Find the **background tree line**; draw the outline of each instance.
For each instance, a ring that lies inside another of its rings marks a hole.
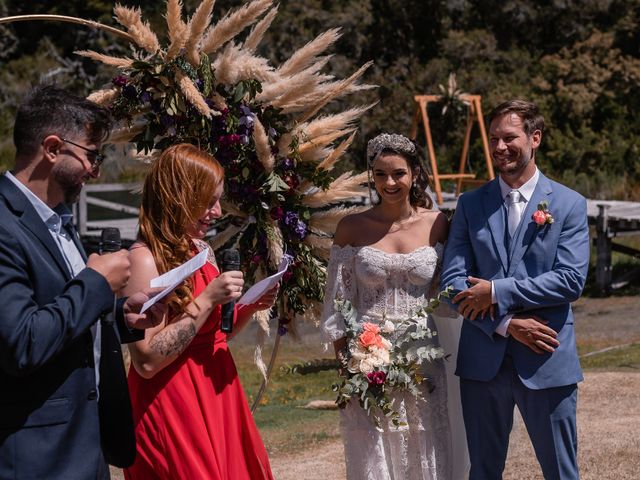
[[[296,49],[330,27],[341,27],[343,36],[335,47],[329,70],[339,76],[345,76],[370,59],[376,62],[364,80],[380,87],[345,101],[351,104],[380,101],[363,119],[358,141],[350,151],[352,166],[364,170],[364,146],[368,138],[383,130],[409,133],[413,111],[413,95],[440,93],[438,85],[445,84],[450,73],[455,73],[460,90],[482,95],[484,111],[504,99],[515,97],[531,99],[540,105],[548,123],[548,132],[541,148],[539,163],[545,173],[574,187],[590,198],[640,199],[640,36],[640,0],[291,0],[280,0],[279,14],[260,48],[277,66]],[[16,105],[29,87],[42,81],[59,83],[84,94],[110,81],[114,71],[73,55],[73,50],[89,48],[119,54],[130,47],[107,34],[68,24],[29,22],[0,27],[0,163],[6,167],[12,161],[11,128]],[[113,25],[111,0],[32,1],[0,0],[0,16],[34,13],[54,13],[90,19]],[[436,104],[430,114],[441,171],[451,170],[458,162],[466,116],[465,108],[449,108],[445,115]],[[164,2],[153,0],[127,0],[120,3],[140,7],[159,33],[164,31]],[[476,134],[470,154],[470,169],[482,175],[484,163]],[[231,8],[245,3],[241,0],[217,0],[214,12],[214,21]],[[186,10],[191,14],[200,0],[184,0]]]

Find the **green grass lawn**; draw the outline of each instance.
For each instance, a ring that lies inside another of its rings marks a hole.
[[[637,343],[629,346],[610,350],[581,359],[581,365],[586,370],[626,371],[640,371],[640,344]]]
[[[323,442],[339,438],[339,415],[337,410],[311,410],[301,408],[312,400],[334,400],[335,395],[330,386],[339,379],[336,373],[326,371],[314,374],[302,375],[286,373],[280,367],[317,358],[331,358],[331,352],[325,352],[318,337],[317,341],[305,337],[305,343],[298,342],[285,335],[282,339],[273,375],[254,416],[264,441],[270,454],[281,454],[303,448],[308,448]],[[263,378],[253,361],[253,347],[250,341],[251,335],[243,335],[239,342],[232,341],[230,345],[249,404],[252,405]],[[268,339],[264,357],[267,364],[271,353],[272,339]]]

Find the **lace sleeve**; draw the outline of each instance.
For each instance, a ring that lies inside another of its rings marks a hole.
[[[334,300],[339,297],[354,302],[356,297],[357,292],[354,271],[355,251],[353,247],[341,247],[334,245],[331,250],[329,262],[327,269],[327,277],[322,318],[322,330],[324,342],[332,342],[339,339],[345,335],[344,324],[342,317],[335,311]]]

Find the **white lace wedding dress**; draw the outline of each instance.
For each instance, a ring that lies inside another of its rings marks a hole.
[[[434,389],[430,394],[426,385],[421,387],[426,401],[417,400],[409,393],[397,395],[395,406],[408,425],[397,428],[387,422],[378,429],[357,401],[352,401],[341,413],[341,426],[345,450],[347,476],[348,480],[410,480],[461,479],[466,478],[468,459],[459,396],[458,381],[453,375],[460,326],[459,319],[443,316],[436,325],[434,318],[429,319],[429,327],[440,332],[430,343],[440,343],[450,358],[428,363],[424,367]],[[338,297],[350,300],[358,313],[359,320],[379,323],[384,316],[387,320],[401,319],[418,307],[431,292],[431,284],[442,253],[442,245],[422,247],[409,254],[390,254],[372,247],[332,247],[327,274],[327,283],[323,319],[323,329],[328,342],[344,337],[344,321],[334,308],[333,300]]]

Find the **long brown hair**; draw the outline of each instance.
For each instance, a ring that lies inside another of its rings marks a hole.
[[[224,179],[224,170],[213,156],[189,144],[178,144],[166,149],[153,164],[144,182],[139,219],[139,237],[149,248],[154,258],[157,269],[162,274],[182,264],[192,256],[190,240],[186,232],[188,227],[196,222],[205,212],[216,189]],[[193,282],[187,281],[176,289],[169,298],[168,304],[173,312],[183,313],[186,307],[193,299]]]

